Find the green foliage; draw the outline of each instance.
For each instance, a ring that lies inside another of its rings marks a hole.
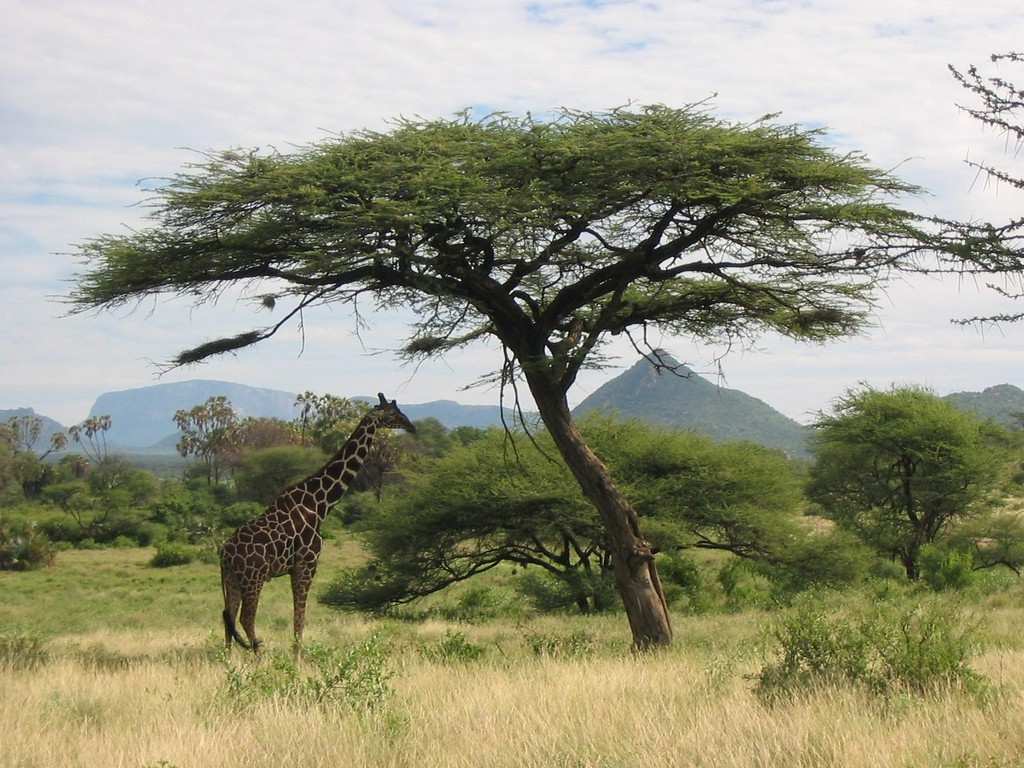
[[[151,567],[162,568],[188,564],[195,558],[195,553],[193,549],[180,544],[164,543],[158,546],[155,554],[149,563]]]
[[[304,440],[308,440],[325,454],[332,455],[342,447],[355,427],[371,408],[367,403],[329,394],[318,394],[307,391],[296,397],[297,419],[299,431]]]
[[[0,633],[0,669],[13,670],[33,670],[49,661],[50,655],[46,648],[46,641],[39,636],[21,633],[5,633]]]
[[[713,599],[705,575],[695,559],[684,554],[658,558],[658,570],[668,602],[674,612],[690,614],[701,614],[710,609]]]
[[[774,658],[766,663],[758,675],[758,693],[766,700],[773,701],[825,685],[855,684],[879,695],[898,692],[925,693],[943,685],[957,686],[969,691],[979,691],[984,679],[970,668],[969,661],[976,647],[975,630],[955,608],[933,602],[907,607],[880,604],[859,617],[836,615],[818,595],[810,595],[771,628],[771,637],[777,645]]]
[[[297,666],[289,653],[271,652],[266,662],[237,665],[229,660],[225,661],[225,680],[220,692],[223,701],[232,708],[244,708],[258,704],[268,699],[278,699],[303,706],[334,707],[342,706],[362,711],[375,711],[384,706],[393,693],[389,682],[393,675],[385,642],[379,635],[372,635],[365,640],[342,650],[312,643],[304,648],[304,667]]]
[[[926,583],[935,591],[954,590],[961,590],[971,585],[975,580],[973,557],[970,552],[953,549],[946,549],[933,545],[926,545],[920,551],[921,574]]]
[[[435,644],[422,648],[421,652],[424,657],[436,663],[449,664],[470,663],[482,659],[486,653],[486,648],[467,640],[463,633],[449,630],[445,634],[443,638]]]
[[[918,563],[921,547],[938,539],[952,522],[982,511],[988,491],[998,479],[999,459],[987,444],[981,422],[923,389],[898,387],[884,392],[867,387],[849,393],[837,403],[834,414],[821,416],[816,426],[817,461],[812,469],[808,493],[838,525],[852,531],[881,553],[900,558],[911,580],[919,575]]]
[[[574,571],[560,577],[542,569],[524,570],[515,580],[515,589],[529,601],[535,609],[542,612],[579,611],[586,613],[609,610],[621,606],[615,590],[614,578],[611,574],[600,570],[589,573],[582,571]]]
[[[733,612],[754,608],[773,608],[773,584],[748,560],[734,559],[718,571],[718,579],[726,596],[726,607]]]
[[[251,451],[244,454],[235,472],[236,492],[240,500],[256,502],[265,506],[273,501],[283,489],[315,472],[325,463],[326,458],[323,452],[319,449],[296,446],[280,446]]]
[[[444,605],[438,609],[438,613],[444,618],[452,621],[471,622],[478,622],[492,620],[507,612],[508,608],[506,602],[496,589],[482,585],[470,585],[460,593],[453,605]]]
[[[24,571],[51,566],[57,554],[50,541],[35,523],[27,521],[9,522],[0,519],[0,570]]]
[[[378,609],[415,599],[504,562],[527,567],[516,588],[541,610],[605,610],[619,606],[609,568],[603,524],[562,463],[547,458],[558,453],[545,432],[536,436],[543,454],[520,436],[510,443],[501,431],[493,430],[477,441],[455,447],[439,459],[419,464],[415,473],[406,473],[402,494],[379,505],[364,497],[359,501],[357,530],[368,544],[374,560],[363,568],[341,574],[320,598],[329,604],[352,609]],[[697,435],[593,416],[581,423],[586,438],[610,468],[618,485],[643,517],[643,531],[663,552],[692,547],[727,550],[747,559],[770,561],[811,582],[835,583],[859,577],[858,557],[828,549],[851,541],[809,531],[799,520],[800,482],[792,464],[780,453],[751,444],[719,444]],[[688,599],[694,611],[707,607],[691,584]]]

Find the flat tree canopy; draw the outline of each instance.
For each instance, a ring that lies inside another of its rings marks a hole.
[[[199,345],[178,355],[174,362],[182,365],[259,342],[312,304],[360,303],[381,309],[410,308],[416,313],[404,351],[409,356],[438,355],[486,337],[497,337],[504,351],[497,377],[508,385],[524,378],[558,450],[602,518],[613,544],[617,580],[638,646],[668,642],[672,634],[650,547],[641,534],[635,513],[573,425],[565,396],[583,366],[600,362],[599,348],[611,335],[624,334],[645,354],[655,354],[646,341],[650,330],[711,340],[748,336],[770,329],[797,339],[823,341],[861,328],[875,290],[891,270],[907,267],[928,242],[914,215],[891,204],[893,197],[916,190],[853,153],[839,154],[825,146],[822,132],[773,122],[772,116],[745,125],[718,120],[703,107],[648,106],[595,113],[564,110],[547,120],[497,114],[475,121],[468,113],[447,120],[399,120],[386,132],[363,131],[338,136],[287,154],[232,151],[211,153],[155,190],[152,229],[99,237],[78,247],[86,266],[71,297],[79,309],[103,309],[165,293],[211,300],[232,284],[251,282],[285,313],[277,323]]]

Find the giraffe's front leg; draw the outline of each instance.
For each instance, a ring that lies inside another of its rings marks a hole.
[[[294,651],[297,657],[301,652],[302,638],[303,634],[306,602],[311,584],[316,572],[317,562],[298,562],[290,573],[293,596],[293,607]]]

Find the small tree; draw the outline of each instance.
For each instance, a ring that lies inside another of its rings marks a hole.
[[[932,242],[917,226],[918,218],[886,201],[916,189],[869,165],[859,153],[838,154],[823,145],[821,131],[773,123],[771,117],[740,125],[720,121],[701,106],[652,106],[595,113],[563,110],[550,121],[496,114],[476,122],[468,113],[449,120],[400,120],[386,133],[363,131],[332,138],[289,154],[228,151],[214,153],[155,189],[154,228],[90,241],[79,248],[87,266],[71,299],[80,310],[109,308],[167,292],[209,301],[230,285],[263,281],[260,292],[293,302],[278,323],[206,343],[178,355],[173,362],[182,366],[265,340],[312,305],[376,303],[378,309],[407,308],[416,314],[405,351],[409,357],[437,356],[486,338],[497,341],[501,353],[493,379],[518,402],[518,382],[525,382],[558,451],[603,523],[619,589],[637,647],[670,643],[671,626],[650,543],[641,531],[638,515],[573,423],[566,396],[584,367],[601,363],[600,347],[619,334],[654,358],[647,334],[680,334],[711,341],[751,338],[766,330],[818,343],[859,330],[876,289],[892,269],[906,268]]]
[[[109,447],[107,442],[106,435],[112,425],[112,418],[108,415],[100,415],[87,418],[80,424],[68,428],[68,435],[72,441],[80,446],[92,462],[97,464],[106,461],[109,455]]]
[[[520,434],[520,462],[510,461],[512,449],[500,431],[492,430],[481,439],[453,449],[435,462],[423,464],[394,501],[372,510],[358,525],[374,558],[367,566],[347,573],[328,593],[326,601],[349,608],[376,609],[416,599],[505,563],[535,569],[560,582],[582,612],[605,608],[603,583],[613,577],[612,553],[602,522],[566,468],[525,447],[528,439]],[[718,444],[703,436],[592,416],[582,423],[584,435],[634,502],[656,549],[673,551],[692,547],[725,551],[756,562],[800,571],[811,581],[809,534],[797,523],[801,489],[793,468],[781,453],[748,443]],[[549,435],[537,437],[545,451],[555,451]]]
[[[811,498],[822,506],[825,514],[886,555],[899,559],[911,580],[919,578],[919,557],[922,546],[936,541],[953,521],[969,517],[983,509],[986,493],[998,481],[998,459],[985,443],[983,423],[925,390],[916,388],[895,388],[884,392],[867,387],[847,393],[836,405],[833,414],[821,415],[815,426],[816,462],[812,469],[808,491]]]
[[[184,457],[194,456],[200,459],[205,467],[208,484],[219,484],[221,470],[226,460],[237,450],[239,438],[239,419],[229,400],[223,396],[215,396],[189,410],[178,410],[173,419],[181,434],[177,446],[178,452]]]

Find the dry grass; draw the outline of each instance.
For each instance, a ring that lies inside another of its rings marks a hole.
[[[523,625],[508,620],[464,626],[441,621],[383,622],[343,615],[312,605],[309,641],[344,646],[378,632],[388,639],[394,693],[379,710],[355,711],[343,705],[311,706],[271,696],[243,709],[225,699],[226,666],[214,656],[220,644],[216,580],[198,566],[176,572],[210,588],[195,594],[169,590],[150,609],[159,612],[145,628],[146,606],[135,605],[131,622],[109,622],[111,596],[134,585],[140,590],[164,587],[167,574],[141,568],[142,555],[129,553],[118,571],[110,553],[80,553],[44,577],[0,582],[5,598],[21,587],[37,595],[37,611],[59,611],[65,607],[59,596],[43,599],[44,590],[102,567],[109,582],[102,605],[78,605],[74,632],[50,633],[49,661],[32,669],[0,669],[0,768],[104,767],[142,768],[375,766],[544,767],[791,766],[995,768],[1024,767],[1024,618],[1018,590],[987,599],[986,650],[975,659],[974,668],[993,682],[991,694],[978,698],[951,689],[924,696],[873,697],[854,688],[827,688],[770,708],[756,697],[750,677],[760,665],[759,637],[770,616],[760,613],[675,618],[678,643],[670,652],[638,658],[630,654],[622,616],[537,618]],[[482,662],[442,664],[423,654],[453,630],[487,649]],[[287,589],[274,587],[260,616],[269,648],[285,648],[288,640]],[[531,636],[566,637],[575,631],[593,639],[590,652],[580,657],[538,657],[530,649]],[[31,601],[19,598],[0,603],[0,627],[7,609],[24,626],[33,626]],[[236,650],[232,664],[255,663]]]
[[[62,656],[33,672],[2,672],[0,718],[3,727],[2,765],[16,768],[63,766],[215,766],[224,768],[291,765],[314,766],[709,766],[999,766],[1024,765],[1024,651],[994,651],[978,659],[978,669],[1003,682],[992,699],[980,702],[950,691],[923,698],[876,699],[849,689],[826,689],[785,705],[767,708],[751,693],[752,658],[728,666],[699,652],[678,652],[641,660],[628,656],[600,656],[582,661],[516,658],[466,665],[428,664],[410,648],[397,652],[396,692],[387,706],[374,713],[303,706],[272,698],[240,712],[226,705],[220,692],[224,674],[220,664],[183,653],[179,661],[163,661],[175,647],[152,637],[95,633],[88,639],[94,646],[151,657],[122,669],[94,669]]]

